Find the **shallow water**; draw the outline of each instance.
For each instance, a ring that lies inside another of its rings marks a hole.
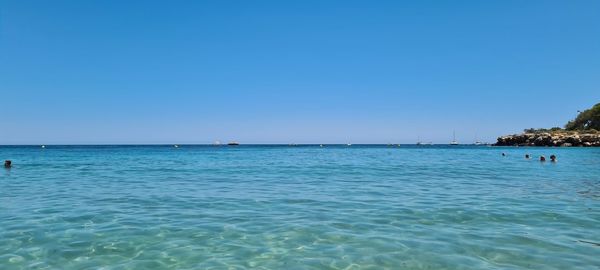
[[[0,159],[13,159],[14,168],[0,171],[0,269],[152,269],[599,269],[600,259],[600,149],[582,148],[536,148],[376,146],[255,146],[184,146],[177,148],[166,146],[88,146],[0,147]],[[557,154],[559,163],[523,159],[525,152],[535,156]]]

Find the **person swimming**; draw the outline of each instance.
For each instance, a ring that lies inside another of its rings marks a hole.
[[[525,154],[525,158],[528,159],[530,159],[531,158],[529,154]]]
[[[12,167],[12,161],[10,160],[5,160],[4,165],[5,169],[6,167],[7,169]]]
[[[506,154],[504,152],[500,155],[505,156],[506,156]]]
[[[543,156],[540,156],[540,160],[541,162],[545,162],[546,160],[545,156],[541,155]]]
[[[551,162],[556,162],[557,160],[555,155],[552,155],[550,156]]]

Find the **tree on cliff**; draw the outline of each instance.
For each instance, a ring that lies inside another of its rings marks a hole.
[[[579,115],[573,120],[568,122],[564,127],[568,130],[586,130],[593,129],[600,130],[600,102],[591,108],[579,113]]]

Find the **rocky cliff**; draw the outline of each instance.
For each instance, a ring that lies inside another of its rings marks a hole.
[[[498,138],[497,141],[496,146],[564,146],[562,147],[571,146],[596,147],[600,147],[600,133],[563,132],[561,133],[527,133],[504,136]]]

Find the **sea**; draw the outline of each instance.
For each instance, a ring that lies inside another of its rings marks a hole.
[[[236,146],[174,145],[26,146],[0,146],[0,160],[11,159],[13,165],[11,169],[0,168],[0,269],[404,269],[600,269],[600,148],[503,147],[431,145],[242,145]],[[557,162],[548,161],[551,154],[557,155]],[[539,162],[540,155],[546,156],[547,162]]]

